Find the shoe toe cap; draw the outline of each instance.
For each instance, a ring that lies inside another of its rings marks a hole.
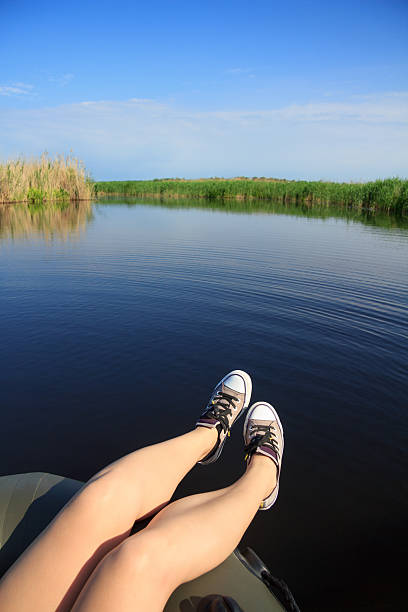
[[[268,421],[272,421],[276,419],[275,414],[272,408],[269,404],[265,403],[260,403],[255,407],[251,413],[251,419],[257,420]]]
[[[231,374],[233,375],[227,377],[224,381],[224,385],[231,389],[240,393],[245,393],[246,390],[244,378],[237,374]]]

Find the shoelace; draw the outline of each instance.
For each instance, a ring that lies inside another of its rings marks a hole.
[[[232,415],[232,408],[236,408],[234,402],[238,402],[238,398],[232,395],[222,391],[218,391],[212,400],[208,410],[205,413],[206,418],[210,417],[219,421],[224,432],[229,434],[230,424],[229,426],[228,416]]]
[[[263,425],[253,425],[251,428],[251,436],[253,436],[250,442],[245,448],[245,461],[252,456],[252,455],[261,445],[268,444],[277,454],[279,460],[280,455],[277,437],[272,425],[267,426]]]

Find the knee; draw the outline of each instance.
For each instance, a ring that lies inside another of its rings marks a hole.
[[[154,579],[162,583],[168,581],[171,574],[171,561],[169,558],[169,550],[164,536],[153,530],[144,532],[126,539],[108,555],[108,561],[115,572],[121,575],[126,575],[131,579],[144,575],[148,576],[149,580]]]
[[[86,516],[90,518],[102,515],[109,516],[114,510],[120,502],[121,496],[123,496],[123,490],[121,491],[118,482],[107,475],[103,475],[85,484],[75,497],[71,500],[70,505],[77,510],[79,509],[82,516]]]

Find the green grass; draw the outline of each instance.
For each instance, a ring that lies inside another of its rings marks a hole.
[[[351,207],[372,209],[387,212],[391,211],[401,213],[408,210],[408,180],[393,178],[364,183],[341,183],[313,181],[284,181],[265,179],[240,179],[227,180],[221,179],[179,180],[167,179],[147,181],[121,181],[95,182],[95,190],[98,195],[109,194],[116,194],[132,196],[151,196],[165,198],[204,198],[208,200],[264,200],[297,203],[305,203],[309,205],[329,206],[333,204]]]

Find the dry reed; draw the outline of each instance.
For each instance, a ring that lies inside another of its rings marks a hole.
[[[0,164],[0,203],[11,202],[21,202],[42,203],[46,201],[67,200],[87,200],[93,196],[93,185],[82,163],[72,156],[58,156],[53,159],[44,153],[40,158],[11,160]]]

